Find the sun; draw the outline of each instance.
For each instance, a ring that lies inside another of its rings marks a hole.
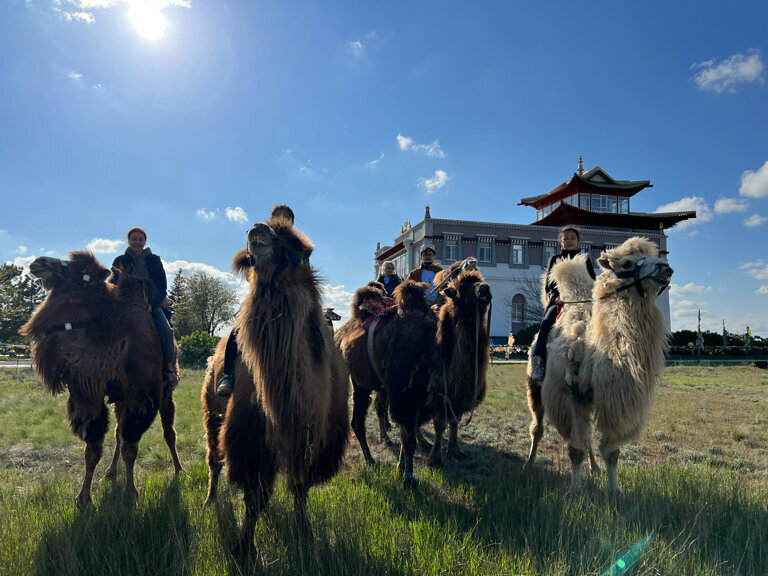
[[[135,29],[144,37],[149,40],[157,40],[162,37],[165,31],[167,24],[166,20],[159,9],[147,2],[143,3],[134,3],[130,8],[128,16]]]

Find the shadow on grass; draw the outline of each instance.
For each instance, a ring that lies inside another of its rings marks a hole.
[[[189,511],[182,497],[180,482],[172,481],[165,485],[160,483],[148,486],[136,507],[129,507],[124,504],[122,485],[109,488],[97,506],[65,516],[44,531],[36,554],[35,569],[37,575],[115,574],[170,575],[191,573],[193,560],[190,550],[192,535]]]

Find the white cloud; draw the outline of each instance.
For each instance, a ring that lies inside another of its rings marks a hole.
[[[761,216],[758,214],[753,214],[748,218],[744,221],[744,225],[748,227],[756,227],[761,225],[768,221],[768,218]]]
[[[430,157],[444,158],[446,155],[441,149],[439,141],[435,140],[429,144],[415,144],[412,138],[397,134],[397,140],[399,148],[404,151],[411,151],[423,153]]]
[[[697,285],[692,282],[685,285],[672,284],[670,287],[670,294],[675,297],[684,297],[696,294],[697,295],[703,294],[711,291],[711,287],[707,286]]]
[[[232,207],[226,207],[225,212],[227,219],[234,222],[242,224],[248,222],[248,216],[245,210],[240,207],[230,208]]]
[[[768,265],[764,264],[763,260],[757,260],[759,261],[744,264],[739,267],[740,269],[745,270],[748,275],[758,280],[768,280]]]
[[[83,75],[80,73],[74,71],[70,71],[69,73],[68,71],[67,77],[75,81],[79,81],[82,79]]]
[[[333,308],[336,313],[343,317],[341,320],[335,323],[335,328],[337,328],[345,323],[350,318],[350,309],[351,303],[354,293],[347,290],[344,285],[335,286],[328,284],[324,284],[321,288],[321,294],[323,301],[323,308],[328,307]]]
[[[385,156],[383,152],[382,152],[378,158],[369,162],[366,163],[367,166],[372,167],[376,165],[381,162],[384,158]]]
[[[214,219],[218,216],[219,210],[217,209],[209,211],[204,208],[199,208],[195,213],[198,219],[205,221],[209,221]]]
[[[693,79],[700,90],[709,91],[720,93],[724,91],[735,92],[736,85],[757,82],[763,83],[763,73],[764,67],[760,55],[757,51],[750,51],[749,55],[736,54],[727,58],[718,64],[714,59],[692,65],[690,69],[699,69]]]
[[[738,199],[721,197],[714,203],[714,212],[718,214],[723,214],[735,212],[744,212],[747,208],[747,202]]]
[[[357,58],[364,58],[366,55],[365,46],[359,41],[351,41],[346,43],[346,48],[349,53],[353,56]]]
[[[741,184],[739,192],[740,195],[756,198],[768,197],[768,160],[755,172],[747,169],[743,174],[741,180]]]
[[[95,18],[93,14],[89,12],[80,11],[74,12],[65,11],[58,8],[54,8],[52,9],[68,22],[76,21],[83,22],[88,24],[92,24],[95,22]]]
[[[442,170],[436,170],[432,178],[429,179],[421,178],[419,180],[420,185],[426,190],[428,194],[436,191],[444,187],[445,185],[450,179],[446,172]]]
[[[713,213],[703,198],[694,196],[684,198],[670,203],[659,206],[654,213],[672,212],[696,211],[696,218],[685,220],[675,225],[670,231],[679,231],[701,223],[707,222],[713,220]]]
[[[93,238],[86,246],[87,249],[95,254],[110,254],[118,252],[125,244],[125,241],[120,239],[116,240],[112,240],[103,238]]]
[[[23,245],[20,245],[16,247],[16,253],[17,253],[21,255],[25,254],[28,250],[28,247]]]
[[[69,22],[75,21],[84,22],[88,24],[94,24],[96,21],[93,11],[94,9],[101,10],[115,8],[125,6],[129,8],[136,7],[140,8],[150,3],[153,11],[159,12],[167,8],[174,6],[189,8],[191,5],[191,0],[148,0],[114,0],[67,0],[68,5],[74,7],[75,11],[70,11],[57,7],[62,5],[61,0],[52,0],[53,5],[52,10],[63,18]]]
[[[34,255],[23,257],[18,257],[13,260],[13,264],[23,269],[27,270],[32,261],[33,261],[38,257]]]
[[[178,260],[171,262],[162,261],[165,270],[169,285],[180,269],[185,277],[197,272],[203,272],[223,281],[237,292],[239,302],[242,302],[249,293],[249,284],[244,278],[236,276],[230,272],[223,271],[205,263],[197,262],[191,262],[184,260]]]
[[[762,285],[754,292],[757,294],[768,294],[768,285]]]

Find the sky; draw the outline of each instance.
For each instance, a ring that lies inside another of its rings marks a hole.
[[[347,317],[351,293],[372,278],[375,244],[391,245],[405,221],[422,221],[426,204],[435,218],[531,224],[536,210],[517,204],[521,198],[545,193],[571,177],[582,154],[585,170],[599,165],[617,180],[650,180],[653,186],[631,199],[633,212],[697,210],[697,217],[668,230],[669,261],[675,271],[671,293],[672,330],[696,329],[700,309],[703,329],[753,333],[768,337],[768,107],[766,76],[768,5],[764,0],[611,2],[411,1],[376,2],[220,0],[2,0],[0,8],[0,261],[25,265],[38,255],[66,256],[67,251],[90,248],[105,265],[126,248],[125,233],[135,225],[148,230],[148,246],[163,258],[170,279],[178,269],[210,272],[242,291],[228,269],[251,224],[267,219],[272,204],[288,203],[296,212],[296,224],[315,244],[312,261],[326,281],[326,303]]]

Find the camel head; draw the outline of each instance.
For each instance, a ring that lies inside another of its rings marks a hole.
[[[49,291],[54,288],[61,290],[90,286],[103,283],[110,274],[109,270],[102,266],[89,251],[74,251],[69,253],[69,259],[65,260],[44,256],[36,258],[30,265],[30,274],[40,280],[45,290]]]
[[[638,292],[642,295],[649,293],[658,296],[670,283],[673,271],[666,260],[658,257],[658,249],[655,243],[646,238],[640,237],[634,237],[627,240],[618,247],[602,253],[597,263],[606,271],[614,277],[622,280],[623,284],[619,291],[635,286]]]
[[[443,291],[444,296],[451,300],[459,308],[466,309],[469,307],[475,307],[484,311],[492,301],[492,297],[490,286],[484,282],[482,275],[479,271],[470,269],[461,272],[456,279],[451,282]]]
[[[268,282],[285,270],[292,269],[302,266],[309,267],[309,258],[314,247],[303,234],[294,228],[288,219],[278,217],[263,223],[256,223],[247,233],[247,246],[235,255],[232,266],[235,273],[245,271],[250,276],[249,271],[253,272],[261,279]]]
[[[381,284],[372,280],[366,285],[356,290],[353,296],[351,304],[351,316],[359,320],[364,320],[371,314],[366,310],[361,308],[364,300],[380,298],[386,296],[386,292]]]
[[[430,288],[429,284],[416,282],[412,280],[406,280],[395,288],[393,292],[393,296],[398,306],[398,314],[407,313],[413,311],[419,311],[427,314],[431,314],[430,304],[426,297],[426,292]]]

